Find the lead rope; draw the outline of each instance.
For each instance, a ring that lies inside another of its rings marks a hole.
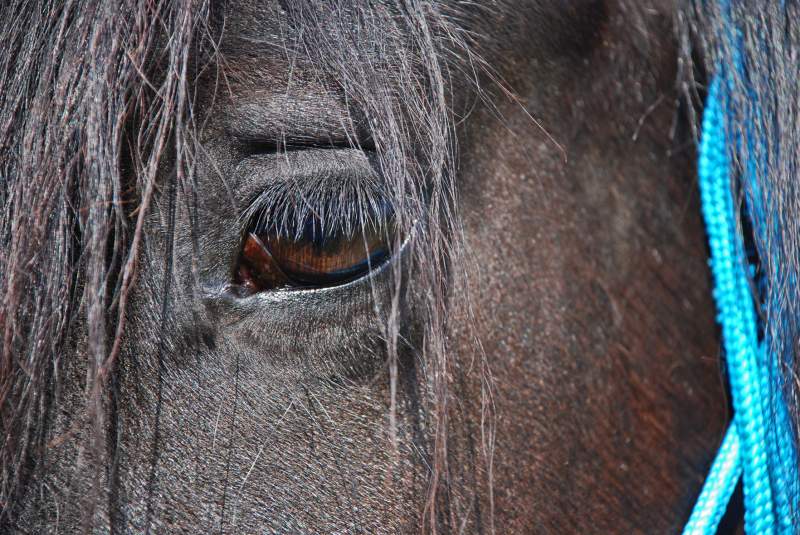
[[[739,478],[743,474],[745,518],[745,532],[749,535],[792,533],[791,508],[786,506],[788,491],[781,473],[780,459],[772,467],[777,469],[776,481],[770,480],[770,461],[766,452],[785,447],[780,436],[771,437],[778,443],[769,442],[768,428],[770,409],[770,378],[766,352],[759,347],[756,315],[747,272],[748,267],[743,240],[737,226],[737,215],[725,127],[722,87],[719,76],[713,80],[707,99],[703,119],[698,171],[703,213],[710,246],[715,299],[721,328],[733,404],[734,416],[683,534],[710,535],[715,533]],[[776,506],[772,483],[777,483],[775,490],[780,503]]]

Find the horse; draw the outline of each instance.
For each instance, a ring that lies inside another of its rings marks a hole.
[[[710,72],[735,61],[720,3],[641,0],[487,0],[198,0],[93,2],[5,2],[0,9],[0,280],[2,464],[0,530],[11,533],[675,533],[691,511],[729,416],[695,171],[698,120]],[[791,172],[797,157],[795,62],[798,40],[795,6],[773,1],[759,8],[733,1],[755,93],[776,142],[764,169],[776,188],[769,211],[785,232],[758,243],[764,262],[766,333],[783,363],[794,352],[798,220]],[[722,530],[735,530],[742,516],[734,503]],[[786,400],[796,400],[797,385],[786,380]]]

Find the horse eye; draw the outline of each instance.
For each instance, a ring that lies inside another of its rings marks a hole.
[[[235,282],[248,293],[285,288],[301,288],[335,286],[360,278],[386,261],[391,253],[390,233],[387,226],[368,224],[349,233],[344,232],[324,233],[316,219],[311,219],[301,233],[288,235],[276,231],[258,232],[248,232],[239,257]]]

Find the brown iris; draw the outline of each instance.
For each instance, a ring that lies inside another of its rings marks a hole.
[[[250,293],[283,288],[300,288],[334,286],[359,278],[386,261],[391,251],[389,233],[384,226],[366,225],[354,232],[323,233],[318,225],[312,221],[303,232],[289,236],[275,231],[262,232],[248,232],[245,237],[238,264],[235,281],[246,293]]]

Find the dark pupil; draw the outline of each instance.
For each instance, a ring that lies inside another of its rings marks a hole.
[[[264,232],[251,232],[246,236],[237,271],[236,282],[250,292],[255,292],[288,287],[317,287],[337,285],[359,278],[386,261],[390,254],[390,234],[388,225],[366,224],[349,232],[324,232],[317,219],[312,217],[303,226],[301,232],[278,232],[273,230]]]

